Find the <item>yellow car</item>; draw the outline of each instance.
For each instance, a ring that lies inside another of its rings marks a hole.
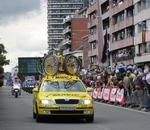
[[[42,117],[46,116],[49,117],[58,117],[60,116],[65,117],[69,117],[73,118],[74,117],[81,118],[85,118],[87,122],[93,122],[94,118],[93,100],[89,94],[89,92],[93,92],[92,88],[86,88],[82,81],[76,76],[72,76],[65,74],[58,74],[54,76],[45,76],[37,87],[33,89],[34,94],[33,103],[33,118],[35,118],[37,122],[41,121]]]

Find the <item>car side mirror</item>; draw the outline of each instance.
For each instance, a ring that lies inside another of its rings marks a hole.
[[[35,88],[34,89],[33,87],[32,92],[36,92],[35,93],[39,91],[37,87]]]
[[[94,91],[93,88],[88,87],[87,90],[87,92],[93,92]]]

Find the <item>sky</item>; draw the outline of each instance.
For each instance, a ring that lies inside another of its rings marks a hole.
[[[46,54],[47,52],[47,46],[48,48],[47,41],[47,17],[46,0],[0,0],[0,43],[3,43],[7,52],[8,52],[6,56],[10,61],[9,65],[4,66],[5,72],[11,72],[11,69],[17,65],[18,65],[18,57],[33,57],[38,56],[36,57],[43,56],[45,52]]]

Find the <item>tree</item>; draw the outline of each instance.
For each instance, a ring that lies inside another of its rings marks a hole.
[[[9,60],[6,60],[6,55],[4,54],[7,54],[7,50],[6,52],[5,48],[3,44],[0,44],[0,66],[8,65],[9,64]]]
[[[3,44],[0,44],[0,87],[3,86],[4,72],[3,66],[6,65],[10,64],[9,63],[9,60],[6,60],[6,55],[4,55],[8,52],[5,50],[5,48]]]

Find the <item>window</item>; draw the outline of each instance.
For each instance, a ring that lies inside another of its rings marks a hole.
[[[108,12],[109,8],[109,1],[104,2],[101,6],[101,11],[103,15],[105,13]]]
[[[96,64],[97,59],[96,55],[92,56],[90,58],[90,64]]]
[[[96,19],[96,15],[97,15],[96,11],[94,11],[90,14],[89,15],[89,21]]]
[[[120,22],[124,20],[124,11],[121,12],[113,16],[113,24],[118,24],[116,23]]]
[[[146,22],[146,29],[149,30],[150,30],[150,20],[149,18]]]
[[[135,48],[135,54],[136,56],[140,56],[141,55],[140,52],[140,45],[136,45]]]
[[[96,49],[97,44],[96,41],[92,41],[94,42],[90,42],[90,45],[91,49]]]
[[[96,34],[96,26],[92,26],[94,27],[91,27],[89,31],[91,35]]]
[[[142,31],[147,29],[146,21],[141,21],[143,22],[139,22],[136,26],[135,24],[135,35],[142,32]]]
[[[147,7],[150,8],[150,0],[147,0],[146,4],[147,2]]]
[[[136,45],[135,48],[135,54],[136,56],[140,56],[145,53],[150,53],[150,42],[146,42],[148,43],[140,44]]]
[[[135,27],[135,35],[139,34],[138,33],[138,24],[136,24]]]
[[[120,30],[122,31],[119,31],[113,34],[112,40],[113,42],[117,41],[122,40],[125,38],[125,30]]]
[[[135,15],[139,13],[141,11],[150,7],[150,0],[142,0],[140,1],[135,4],[135,13],[134,11]]]
[[[132,6],[128,8],[127,11],[127,17],[129,17],[133,16],[133,6]]]
[[[107,29],[108,27],[109,29],[109,18],[107,18],[103,20],[103,30]]]
[[[146,45],[146,53],[150,53],[150,42],[147,42]]]
[[[141,10],[142,10],[146,9],[146,5],[147,1],[145,0],[141,0]]]
[[[127,37],[133,36],[134,34],[134,27],[132,26],[130,27],[129,27],[126,29],[127,33]]]

